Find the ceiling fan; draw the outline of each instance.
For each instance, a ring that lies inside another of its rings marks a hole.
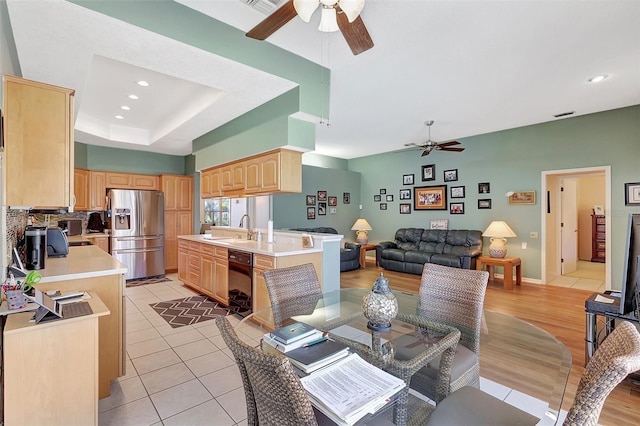
[[[424,123],[429,129],[429,136],[427,141],[421,144],[411,143],[404,144],[407,146],[414,146],[418,148],[423,150],[422,156],[430,155],[429,154],[431,151],[436,150],[459,152],[463,151],[466,148],[454,147],[454,145],[458,145],[461,143],[457,141],[444,142],[442,143],[435,142],[431,140],[430,131],[431,127],[435,121],[429,120]]]
[[[331,32],[340,30],[355,56],[372,48],[374,44],[359,14],[364,6],[365,0],[288,0],[285,4],[270,15],[248,32],[245,36],[259,40],[264,40],[287,23],[297,15],[307,23],[316,9],[321,6],[322,13],[319,30],[323,32]]]

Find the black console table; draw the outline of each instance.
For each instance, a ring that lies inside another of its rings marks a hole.
[[[620,298],[605,292],[604,294],[598,293],[594,293],[585,301],[586,323],[585,350],[585,366],[596,351],[600,342],[614,330],[615,326],[615,321],[629,321],[640,325],[640,319],[632,313],[624,315],[619,314]],[[598,302],[595,300],[598,295],[609,299],[613,299],[614,303],[608,303]],[[599,326],[598,321],[599,316],[604,320],[603,324]],[[604,335],[600,336],[601,331],[604,331]]]

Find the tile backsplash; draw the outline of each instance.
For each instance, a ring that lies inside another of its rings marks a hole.
[[[24,231],[28,223],[29,216],[32,216],[32,224],[35,226],[49,226],[56,227],[59,219],[82,219],[82,226],[83,232],[86,230],[89,212],[76,212],[57,215],[31,214],[24,210],[19,210],[7,209],[6,218],[6,222],[7,228],[5,245],[6,249],[6,264],[11,265],[11,253],[14,247],[17,247],[22,255],[24,243]],[[50,222],[47,224],[47,218]]]

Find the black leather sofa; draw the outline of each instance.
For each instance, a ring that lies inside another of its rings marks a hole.
[[[401,228],[396,231],[394,241],[381,242],[376,247],[376,258],[379,266],[389,270],[421,275],[425,263],[431,263],[465,269],[475,269],[476,258],[481,255],[483,246],[481,231],[475,230],[434,230],[418,228]]]
[[[340,249],[340,272],[350,271],[360,268],[360,244],[345,242],[344,247]],[[338,234],[337,230],[331,227],[317,227],[315,228],[292,228],[291,231],[300,231],[304,232],[315,233]]]

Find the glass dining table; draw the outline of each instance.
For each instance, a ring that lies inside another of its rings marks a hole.
[[[556,425],[572,363],[570,351],[554,336],[538,327],[509,315],[485,310],[484,315],[486,326],[481,334],[480,351],[480,372],[482,389],[539,418],[539,425]],[[418,302],[418,295],[395,291],[399,310],[398,317],[393,321],[391,330],[387,332],[375,332],[367,327],[367,319],[362,315],[361,302],[370,289],[352,288],[325,293],[321,296],[296,299],[295,303],[280,306],[279,310],[291,322],[305,322],[352,346],[357,352],[364,347],[370,349],[365,356],[373,354],[372,363],[406,380],[407,376],[436,357],[446,358],[451,355],[451,325],[435,323],[416,315]],[[264,308],[246,317],[234,327],[238,333],[257,340],[264,334],[275,328],[272,308]],[[419,350],[424,352],[411,361],[407,370],[407,359],[395,359],[398,354],[406,351],[395,351],[394,343],[402,341],[401,336],[415,335],[417,329],[430,331],[432,343]],[[406,406],[400,403],[402,415],[406,415]]]

